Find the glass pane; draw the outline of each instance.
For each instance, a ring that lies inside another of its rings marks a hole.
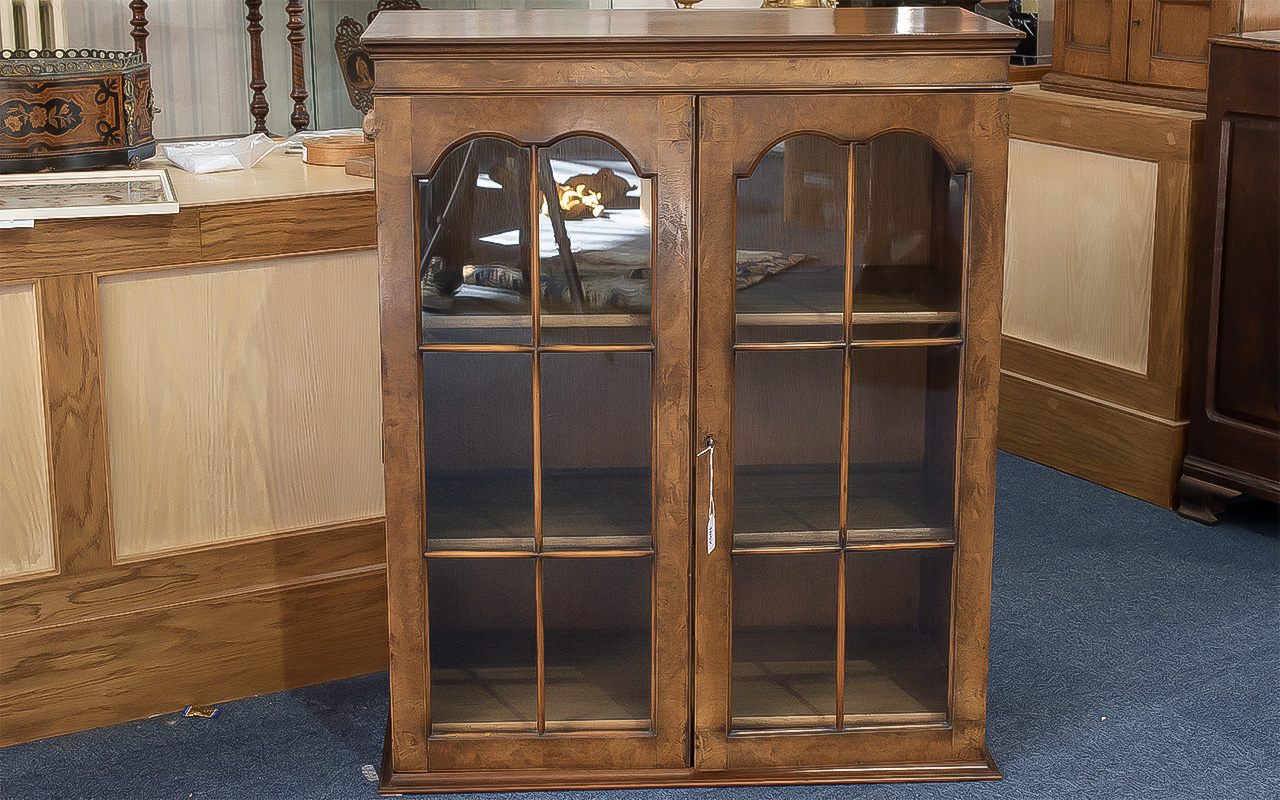
[[[960,348],[956,346],[853,349],[851,353],[850,464],[847,523],[851,540],[861,535],[876,538],[884,537],[951,538],[954,525],[956,437]]]
[[[535,561],[531,558],[448,559],[428,559],[428,603],[432,733],[440,733],[494,726],[504,730],[535,731],[537,719],[537,661],[535,595]]]
[[[846,216],[849,149],[822,137],[802,134],[774,146],[761,160],[750,177],[738,180],[736,308],[737,342],[842,340],[846,251]]]
[[[544,353],[541,357],[542,468],[543,549],[590,549],[647,548],[651,546],[652,470],[651,444],[653,420],[651,393],[651,354],[647,352],[620,353]]]
[[[731,695],[733,729],[834,727],[836,702],[837,594],[839,552],[801,555],[733,555],[733,673]]]
[[[883,721],[883,715],[915,715],[918,721],[938,721],[947,713],[951,568],[951,549],[925,550],[854,551],[846,555],[846,669],[844,701],[846,728]]]
[[[965,176],[951,174],[944,160],[925,139],[906,133],[893,133],[855,147],[855,262],[853,307],[855,339],[920,337],[920,323],[954,322],[959,319],[961,295],[965,200]],[[883,329],[887,325],[901,325],[907,328],[896,332]],[[861,329],[865,325],[880,326],[878,333]]]
[[[427,352],[423,354],[426,526],[429,550],[504,549],[533,550],[532,354]]]
[[[418,180],[420,271],[424,342],[497,343],[532,343],[529,279],[531,266],[529,194],[532,177],[529,150],[495,137],[481,137],[453,148],[430,179]]]
[[[649,318],[652,302],[651,193],[647,181],[640,179],[628,159],[613,145],[596,137],[579,136],[566,139],[540,152],[539,179],[543,205],[540,220],[540,271],[543,294],[542,339],[543,343],[648,343],[651,339]]]
[[[840,491],[840,456],[843,362],[843,350],[738,351],[735,355],[734,455],[734,547],[838,542]]]
[[[549,729],[554,721],[598,721],[593,727],[647,728],[651,713],[651,606],[652,560],[648,557],[615,558],[548,558],[543,560],[546,677],[545,681],[546,715]],[[613,721],[614,725],[600,725],[601,721]]]

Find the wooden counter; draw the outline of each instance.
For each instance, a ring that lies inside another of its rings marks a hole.
[[[175,215],[40,221],[31,229],[0,230],[0,371],[15,376],[0,391],[7,412],[0,421],[0,448],[17,466],[0,474],[0,716],[1,745],[382,669],[387,662],[380,427],[376,237],[372,182],[280,154],[247,171],[197,176],[170,169],[182,210]]]

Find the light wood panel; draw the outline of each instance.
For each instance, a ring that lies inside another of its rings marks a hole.
[[[0,286],[0,389],[0,503],[0,578],[8,578],[53,570],[55,563],[50,487],[50,462],[43,385],[35,284]]]
[[[1017,140],[1010,140],[1006,255],[1003,308],[1004,334],[1142,374],[1147,366],[1158,165],[1154,163]]]
[[[101,278],[102,353],[116,553],[128,557],[382,515],[376,259],[372,252],[359,252]]]

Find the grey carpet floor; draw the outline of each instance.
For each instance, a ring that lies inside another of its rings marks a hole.
[[[1252,500],[1234,504],[1217,527],[1203,527],[1161,509],[1003,453],[999,461],[990,669],[988,743],[1005,779],[994,783],[640,790],[485,796],[490,797],[655,800],[875,799],[976,798],[994,800],[1054,800],[1058,798],[1256,800],[1280,799],[1280,518],[1275,505]],[[380,673],[223,704],[217,719],[182,718],[177,713],[0,749],[0,796],[8,800],[133,800],[137,798],[269,798],[318,800],[377,797],[362,767],[379,764],[387,707],[386,674]]]

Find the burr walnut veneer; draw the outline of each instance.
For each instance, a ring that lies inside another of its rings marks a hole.
[[[383,12],[363,38],[375,62],[391,700],[382,792],[998,778],[984,743],[1000,294],[1006,173],[1008,61],[1017,33],[956,8],[716,12]]]

